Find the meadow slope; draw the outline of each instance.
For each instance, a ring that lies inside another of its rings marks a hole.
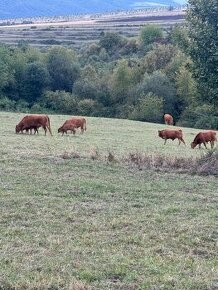
[[[1,204],[0,221],[1,225],[0,246],[0,289],[69,289],[73,290],[110,289],[134,290],[138,289],[215,289],[218,285],[216,269],[217,253],[217,230],[215,224],[217,216],[217,179],[213,176],[203,176],[142,170],[115,162],[109,163],[107,157],[109,152],[118,158],[126,156],[131,152],[139,152],[151,154],[163,154],[167,156],[196,157],[204,154],[205,150],[192,150],[189,145],[198,129],[183,128],[187,145],[178,146],[178,141],[169,141],[167,146],[163,146],[163,140],[157,137],[157,129],[167,128],[165,125],[145,123],[126,120],[97,118],[87,118],[87,131],[82,135],[58,136],[57,129],[68,116],[50,115],[53,136],[45,136],[41,128],[39,136],[15,134],[14,128],[24,114],[6,113],[0,112],[1,145],[0,150],[0,200]],[[102,158],[95,160],[91,159],[93,152],[98,152]]]

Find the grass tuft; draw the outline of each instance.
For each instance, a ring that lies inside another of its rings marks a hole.
[[[125,164],[132,165],[136,166],[139,170],[145,169],[170,172],[175,170],[179,173],[188,173],[202,175],[211,175],[218,176],[218,152],[213,152],[211,151],[202,157],[198,158],[188,157],[190,158],[180,157],[166,156],[158,154],[153,155],[140,153],[136,152],[137,153],[129,153],[128,157],[123,157],[122,160]]]
[[[216,151],[210,150],[212,151],[207,152],[204,156],[198,159],[197,158],[196,166],[196,170],[199,175],[211,175],[218,176],[218,153],[217,149]]]
[[[81,155],[77,152],[64,152],[61,156],[61,158],[66,159],[82,158],[81,157]]]

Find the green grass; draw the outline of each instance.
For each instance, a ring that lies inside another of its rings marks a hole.
[[[134,151],[152,154],[163,154],[167,156],[195,157],[203,154],[205,150],[190,150],[190,143],[198,130],[184,128],[185,140],[188,145],[177,146],[177,140],[164,147],[163,140],[157,137],[157,130],[167,126],[164,125],[122,120],[96,118],[87,118],[87,131],[82,135],[58,136],[57,129],[68,116],[50,116],[54,136],[45,137],[40,128],[40,136],[14,134],[15,126],[21,118],[23,114],[1,113],[0,118],[1,147],[0,152],[0,196],[1,200],[0,225],[0,289],[69,289],[73,290],[98,289],[216,289],[218,283],[216,270],[217,264],[217,231],[215,224],[217,217],[217,179],[212,176],[202,176],[141,170],[118,163],[109,163],[106,158],[111,151],[118,159]],[[101,159],[93,160],[89,157],[94,149],[101,155]],[[62,158],[67,154],[78,153],[79,158]]]

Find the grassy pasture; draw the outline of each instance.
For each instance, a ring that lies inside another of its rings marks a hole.
[[[87,131],[82,135],[59,136],[56,130],[68,116],[50,116],[54,136],[45,137],[41,129],[39,136],[14,134],[14,128],[24,114],[6,113],[0,112],[1,145],[0,150],[0,194],[1,202],[0,225],[0,289],[69,289],[73,290],[98,289],[217,289],[217,232],[215,224],[217,216],[217,179],[212,176],[202,176],[172,173],[163,173],[137,169],[124,166],[120,163],[109,163],[105,158],[110,151],[119,158],[135,151],[172,156],[191,157],[200,156],[205,150],[191,150],[189,145],[198,130],[183,127],[187,146],[178,146],[177,139],[164,147],[163,140],[157,137],[157,130],[167,127],[165,125],[144,123],[125,120],[97,118],[87,118]],[[102,157],[99,161],[90,159],[92,150],[97,150]],[[63,158],[65,153],[79,153],[79,158]]]

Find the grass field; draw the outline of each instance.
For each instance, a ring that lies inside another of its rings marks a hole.
[[[144,123],[125,120],[97,118],[87,118],[87,131],[82,135],[77,132],[76,136],[59,136],[56,130],[68,116],[50,116],[54,136],[45,136],[41,128],[39,136],[15,134],[14,128],[24,114],[6,113],[0,112],[1,145],[0,150],[0,197],[1,201],[0,224],[0,289],[67,289],[71,290],[112,289],[132,290],[137,289],[218,289],[217,270],[217,209],[216,205],[218,189],[216,177],[185,174],[157,172],[153,170],[139,170],[119,162],[108,162],[107,157],[110,151],[118,160],[132,152],[139,152],[151,154],[163,154],[167,156],[196,157],[204,154],[205,150],[190,150],[190,143],[198,130],[183,128],[187,146],[170,141],[167,146],[163,146],[163,140],[157,137],[157,130],[167,127],[165,125]],[[91,158],[93,152],[98,152],[101,158]]]
[[[159,25],[166,31],[167,31],[177,24],[177,25],[184,24],[184,11],[177,12],[162,11],[151,12],[147,11],[142,14],[136,15],[132,12],[124,15],[101,15],[94,15],[89,17],[88,19],[81,17],[80,21],[71,21],[66,19],[59,22],[49,22],[43,23],[43,21],[30,24],[25,24],[6,26],[0,26],[0,43],[4,43],[12,46],[17,45],[20,41],[25,40],[29,45],[37,47],[48,47],[54,45],[60,45],[69,46],[78,49],[85,45],[99,41],[101,32],[114,32],[126,37],[137,37],[145,24],[152,24],[154,23]]]

